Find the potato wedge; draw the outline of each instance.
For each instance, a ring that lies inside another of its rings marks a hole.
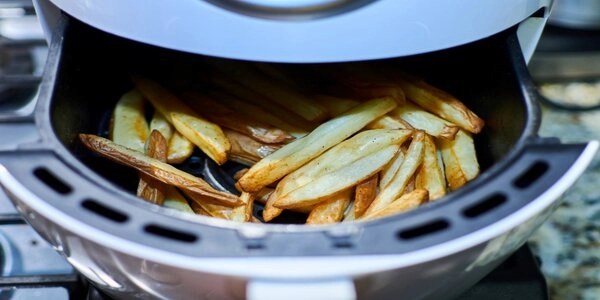
[[[190,213],[194,213],[190,205],[183,195],[177,190],[174,186],[166,185],[164,191],[165,196],[163,204],[163,208],[164,207],[184,212]]]
[[[167,162],[171,164],[178,164],[183,162],[193,155],[195,145],[188,139],[179,132],[175,131],[169,141]]]
[[[426,134],[421,131],[416,131],[414,135],[404,159],[398,171],[394,175],[392,179],[382,188],[365,213],[367,215],[379,210],[391,203],[401,195],[422,161],[423,155],[423,139]]]
[[[352,189],[347,189],[336,193],[317,205],[311,210],[307,219],[306,224],[312,225],[321,224],[331,224],[339,222],[342,220],[344,213],[348,206],[351,201]]]
[[[484,121],[480,118],[472,111],[466,107],[463,103],[448,93],[430,85],[423,81],[419,80],[411,80],[398,78],[397,83],[406,93],[407,98],[430,112],[439,116],[451,122],[472,133],[479,133],[484,125]]]
[[[337,192],[355,185],[378,172],[390,161],[399,149],[400,145],[391,145],[353,161],[332,172],[327,173],[288,193],[284,194],[275,201],[274,206],[284,209],[288,209],[308,206],[317,204]]]
[[[457,189],[476,177],[479,173],[479,164],[477,158],[474,142],[471,134],[463,130],[460,130],[453,141],[438,139],[438,144],[441,154],[447,183],[450,190],[455,190]]]
[[[254,165],[242,176],[238,182],[239,186],[245,191],[250,192],[256,192],[268,185],[278,180],[288,174],[363,128],[367,124],[393,109],[397,105],[393,99],[389,98],[380,98],[365,102],[322,124],[305,137],[296,140],[284,146],[275,152],[269,155]]]
[[[149,126],[145,118],[145,101],[143,96],[137,89],[132,89],[121,96],[114,107],[109,134],[109,138],[116,143],[128,148],[144,153],[145,144],[150,134]]]
[[[96,153],[121,164],[134,168],[139,171],[149,175],[167,184],[173,185],[179,188],[187,195],[194,198],[201,197],[209,201],[222,205],[232,207],[238,206],[243,204],[241,200],[236,196],[232,194],[216,190],[203,180],[190,174],[180,170],[170,165],[149,157],[139,152],[124,147],[104,138],[90,134],[79,134],[79,138],[83,145]]]
[[[140,177],[137,190],[137,196],[149,202],[159,205],[163,205],[165,196],[164,191],[165,185],[160,181],[140,171]],[[157,130],[153,130],[150,135],[146,143],[146,154],[147,156],[158,160],[162,162],[166,162],[167,156],[167,142],[160,132]]]
[[[240,196],[240,200],[244,203],[243,204],[232,209],[232,214],[231,212],[230,220],[238,222],[248,222],[251,220],[253,213],[253,204],[256,198],[256,194],[246,193],[248,192],[242,192]]]
[[[415,188],[427,190],[429,193],[429,200],[436,200],[446,195],[446,181],[443,172],[443,166],[439,164],[439,161],[437,153],[437,148],[432,137],[426,134],[423,140],[423,161],[417,172],[415,179]]]
[[[428,200],[428,191],[421,189],[416,189],[412,191],[401,196],[401,197],[379,210],[364,215],[358,220],[371,220],[388,216],[395,214],[401,213],[419,207],[420,205]]]
[[[355,187],[354,198],[354,217],[358,217],[362,216],[367,209],[375,198],[378,192],[379,177],[379,173],[377,173],[360,183]]]
[[[283,145],[273,144],[268,144],[262,143],[244,134],[225,128],[223,130],[231,144],[231,150],[229,154],[229,160],[237,162],[248,166],[252,166],[263,158],[279,149]]]

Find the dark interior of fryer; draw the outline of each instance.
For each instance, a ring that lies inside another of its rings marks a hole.
[[[195,62],[202,56],[143,44],[105,33],[71,18],[62,35],[62,54],[49,60],[60,59],[51,97],[50,120],[59,141],[92,170],[123,189],[134,191],[137,183],[136,172],[93,155],[78,144],[76,137],[78,133],[93,133],[106,135],[107,117],[120,96],[132,87],[129,76],[135,73],[159,79],[183,78],[192,81],[203,71],[194,68]],[[531,122],[537,122],[531,113],[536,111],[527,95],[531,82],[522,79],[527,76],[513,28],[494,36],[462,46],[425,54],[379,61],[395,65],[399,68],[423,77],[429,83],[454,95],[486,121],[483,132],[475,136],[477,150],[482,172],[502,160],[514,147],[519,147],[524,135],[536,134],[526,130]]]

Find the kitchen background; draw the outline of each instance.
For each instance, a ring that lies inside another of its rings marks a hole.
[[[542,104],[543,115],[540,135],[558,137],[565,143],[576,143],[600,138],[600,29],[595,29],[594,19],[583,24],[563,21],[574,20],[567,14],[564,20],[555,20],[545,31],[539,47],[530,64],[531,72],[546,100]],[[600,299],[600,184],[600,153],[586,172],[564,197],[564,202],[552,216],[531,238],[529,246],[537,258],[548,289],[548,298],[553,299]],[[80,287],[71,288],[81,280],[60,256],[21,220],[5,195],[0,192],[0,252],[1,271],[0,299],[80,299],[78,295],[87,294],[87,300],[92,298],[89,292],[81,292]],[[30,1],[0,1],[0,118],[26,119],[34,104],[36,87],[42,72],[46,49]],[[1,133],[13,139],[27,139],[27,135],[19,132]],[[532,299],[527,296],[520,297],[513,295],[513,299]],[[575,20],[583,20],[576,15]]]

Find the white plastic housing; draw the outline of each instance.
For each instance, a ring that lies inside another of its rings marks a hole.
[[[547,8],[543,17],[542,27],[553,0],[505,0],[501,1],[483,0],[431,0],[427,1],[411,0],[379,0],[353,10],[321,18],[289,20],[260,18],[229,11],[203,0],[154,1],[90,0],[34,0],[41,20],[49,34],[56,14],[61,10],[78,19],[101,30],[133,40],[162,47],[200,54],[238,59],[280,62],[327,62],[350,61],[397,57],[428,52],[456,46],[487,37],[515,25],[520,24],[542,8]],[[537,39],[533,39],[533,45],[537,44]]]

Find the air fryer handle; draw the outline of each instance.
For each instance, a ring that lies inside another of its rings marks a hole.
[[[291,281],[257,280],[252,280],[247,284],[246,291],[246,300],[260,300],[277,298],[288,300],[319,299],[328,298],[326,299],[352,300],[357,299],[356,291],[352,279],[348,278],[332,279],[319,281],[311,280],[304,281],[302,280]]]

